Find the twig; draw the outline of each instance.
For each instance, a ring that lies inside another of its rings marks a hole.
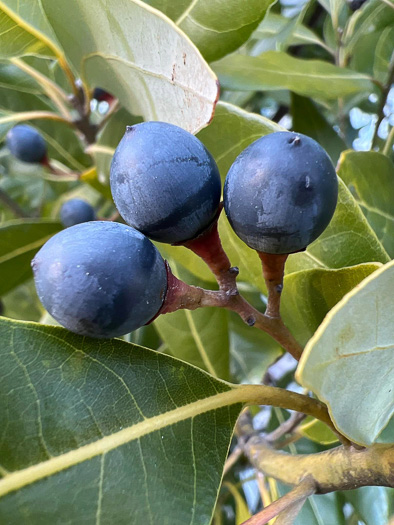
[[[166,298],[164,307],[159,311],[158,315],[173,312],[179,309],[185,309],[194,310],[203,307],[221,307],[237,313],[247,325],[256,327],[269,334],[296,359],[299,360],[303,349],[279,317],[271,317],[261,313],[247,302],[238,292],[221,290],[217,291],[202,289],[202,288],[189,285],[179,280],[172,274],[171,269],[167,265],[168,275],[168,285]]]
[[[334,431],[343,444],[350,446],[351,444],[348,439],[338,432],[331,420],[326,406],[319,401],[310,397],[280,388],[261,385],[239,385],[237,389],[239,397],[246,405],[265,405],[292,410],[313,416],[321,421]],[[252,425],[247,421],[241,421],[239,429],[243,435],[248,437],[255,434]]]
[[[383,150],[382,153],[390,157],[391,157],[391,153],[394,141],[394,125],[391,129],[387,139]]]
[[[307,474],[315,481],[318,493],[322,494],[335,491],[355,489],[364,486],[383,486],[394,487],[394,472],[392,468],[394,461],[394,444],[375,444],[368,448],[360,449],[340,446],[317,454],[295,455],[272,449],[262,437],[254,436],[244,445],[244,451],[253,466],[265,474],[289,485],[298,485]]]
[[[315,482],[309,478],[305,478],[292,490],[277,500],[245,522],[241,525],[264,525],[274,517],[278,516],[278,514],[301,501],[303,502],[310,496],[316,492]]]
[[[292,413],[288,419],[279,425],[276,429],[265,436],[266,440],[271,443],[276,441],[283,437],[284,435],[292,432],[301,422],[306,417],[305,414],[297,413]]]
[[[237,462],[239,460],[243,453],[243,449],[241,447],[237,445],[228,457],[225,463],[223,471],[223,476],[225,476]]]
[[[10,209],[14,214],[16,216],[20,218],[29,218],[30,216],[29,214],[25,213],[23,209],[2,189],[0,187],[0,201]]]

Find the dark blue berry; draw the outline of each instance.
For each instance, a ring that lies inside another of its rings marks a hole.
[[[261,252],[277,254],[293,253],[304,249],[322,233],[332,218],[337,203],[338,184],[334,166],[324,149],[314,140],[304,135],[291,132],[278,132],[263,137],[254,142],[239,155],[228,172],[224,188],[224,205],[227,216],[235,232],[248,246]]]
[[[68,227],[85,222],[94,221],[96,218],[95,210],[91,205],[82,199],[75,198],[67,201],[62,205],[60,212],[60,219],[62,223],[65,227]]]
[[[209,226],[217,213],[221,192],[221,182],[219,172],[214,159],[199,139],[177,126],[161,122],[145,122],[128,128],[117,148],[111,166],[111,188],[113,197],[118,210],[126,222],[154,240],[173,244],[193,239]]]
[[[23,162],[34,163],[40,163],[45,160],[47,153],[47,146],[45,140],[35,128],[27,125],[17,125],[8,132],[6,138],[6,144],[12,155]]]
[[[124,335],[144,325],[155,317],[162,305],[167,290],[167,274],[164,261],[155,246],[142,234],[134,229],[119,223],[96,221],[76,225],[59,232],[42,247],[33,260],[32,264],[37,292],[42,304],[59,323],[73,332],[84,335],[101,338],[108,338]]]

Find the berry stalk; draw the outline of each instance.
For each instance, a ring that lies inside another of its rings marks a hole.
[[[183,242],[179,244],[191,250],[205,262],[215,276],[221,290],[226,292],[229,296],[238,294],[236,283],[236,279],[240,270],[236,267],[232,267],[229,259],[223,248],[218,231],[218,220],[223,206],[221,203],[217,216],[211,225],[203,232],[198,236],[188,241]]]
[[[193,310],[204,307],[218,307],[225,308],[238,314],[247,325],[256,327],[267,333],[272,337],[287,351],[296,359],[299,360],[302,353],[302,348],[279,317],[270,317],[266,314],[261,313],[246,301],[239,293],[236,295],[229,295],[226,291],[222,290],[217,291],[205,289],[187,284],[174,276],[167,262],[167,293],[162,307],[159,311],[155,318],[159,315],[176,311],[180,309],[186,309]]]

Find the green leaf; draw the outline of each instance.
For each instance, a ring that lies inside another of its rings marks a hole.
[[[267,334],[261,331],[248,326],[242,321],[238,315],[231,313],[229,326],[230,332],[231,377],[239,383],[260,383],[269,366],[273,364],[282,353],[281,346]]]
[[[286,324],[300,343],[305,344],[315,332],[328,312],[338,303],[343,296],[357,286],[361,281],[380,267],[381,263],[366,263],[336,270],[330,269],[315,269],[305,270],[289,274],[285,276],[281,305],[281,313]]]
[[[131,515],[133,523],[191,523],[203,525],[211,521],[234,424],[241,408],[237,390],[197,369],[173,358],[118,340],[100,341],[75,335],[61,328],[3,320],[0,324],[0,350],[1,354],[0,427],[2,431],[0,497],[0,516],[2,522],[10,524],[23,523],[27,515],[30,523],[39,524],[73,522],[129,523]]]
[[[296,373],[297,378],[302,385],[314,391],[319,398],[327,404],[332,418],[337,429],[351,440],[362,445],[369,445],[373,443],[388,423],[394,411],[394,399],[392,390],[394,382],[394,336],[392,325],[394,314],[394,260],[373,273],[345,297],[332,309],[305,348]]]
[[[319,110],[313,101],[307,98],[292,94],[291,111],[293,120],[292,129],[297,132],[302,133],[311,137],[317,141],[327,152],[330,156],[332,161],[335,165],[342,151],[346,149],[346,144],[338,135]]]
[[[356,490],[347,491],[343,493],[346,500],[352,504],[359,518],[365,522],[365,525],[388,525],[389,518],[391,517],[391,513],[394,508],[394,489],[391,489],[383,487],[363,487]]]
[[[268,8],[273,4],[275,0],[248,0],[247,5],[241,0],[220,0],[213,2],[209,0],[185,0],[174,2],[168,2],[164,0],[144,0],[149,4],[163,12],[174,21],[176,25],[186,33],[199,49],[207,61],[216,60],[235,50],[245,43],[263,18]]]
[[[251,38],[252,41],[257,41],[253,46],[253,55],[259,54],[265,51],[272,50],[276,50],[281,42],[281,33],[289,22],[289,19],[277,13],[268,12],[259,26],[253,34]],[[307,45],[314,44],[322,47],[327,50],[326,44],[310,29],[302,24],[298,24],[293,30],[287,42],[287,45]],[[332,53],[332,50],[328,48],[328,52]]]
[[[319,443],[323,445],[329,445],[338,442],[338,438],[334,432],[327,426],[320,421],[309,416],[308,417],[303,424],[296,428],[298,432],[305,437],[315,442]]]
[[[160,120],[176,124],[192,132],[199,130],[211,120],[218,94],[217,79],[189,39],[162,13],[136,0],[126,1],[108,0],[98,9],[96,0],[70,0],[66,3],[60,3],[56,0],[41,0],[45,12],[66,52],[67,57],[84,80],[92,87],[99,86],[116,96],[127,110],[136,115],[142,115],[145,120]]]
[[[218,165],[223,183],[231,165],[239,154],[250,144],[262,136],[277,131],[286,131],[282,127],[270,120],[257,114],[251,113],[229,103],[219,102],[216,109],[214,118],[208,127],[203,130],[198,134],[198,138],[204,143],[214,157]]]
[[[353,13],[348,23],[343,44],[343,49],[341,50],[344,55],[350,56],[356,51],[361,39],[369,33],[382,30],[383,28],[392,26],[394,22],[394,10],[388,5],[380,0],[370,0],[363,5],[362,8]]]
[[[245,500],[235,485],[225,481],[224,485],[229,491],[233,497],[235,502],[236,515],[235,520],[235,525],[241,525],[247,520],[251,517],[248,507]]]
[[[126,131],[126,127],[141,122],[141,119],[130,114],[129,112],[122,108],[111,116],[98,137],[97,143],[87,148],[94,156],[97,171],[99,180],[108,184],[109,184],[109,177],[111,161],[115,150]]]
[[[379,37],[375,51],[375,58],[373,64],[373,76],[383,84],[387,82],[390,69],[390,65],[393,59],[394,31],[394,26],[389,26],[382,31]]]
[[[207,371],[213,375],[225,379],[229,379],[229,347],[228,324],[228,313],[222,308],[201,308],[193,311],[182,310],[166,315],[161,315],[155,320],[154,325],[173,356],[184,360]],[[191,284],[206,288],[210,288],[208,284],[191,277],[190,274],[184,272],[175,262],[170,260],[169,262],[172,270],[178,277]]]
[[[6,133],[18,122],[22,113],[37,112],[50,112],[56,114],[56,109],[48,99],[42,93],[41,87],[28,75],[15,66],[10,64],[0,63],[0,143],[4,140]],[[38,128],[46,140],[50,157],[60,161],[74,170],[80,171],[91,162],[90,157],[84,153],[83,145],[70,125],[64,122],[45,119],[24,120]]]
[[[27,2],[21,2],[18,0],[2,0],[0,3],[0,58],[7,58],[16,56],[41,54],[48,56],[58,56],[62,54],[56,43],[52,29],[47,20],[43,12],[40,0],[30,0]]]
[[[328,227],[318,239],[308,246],[305,252],[295,254],[290,256],[286,265],[287,274],[309,268],[332,268],[337,269],[369,262],[378,262],[385,263],[389,261],[389,257],[345,184],[339,178],[339,191],[337,208]]]
[[[31,277],[32,273],[30,265],[32,259],[40,247],[54,234],[61,230],[62,226],[57,222],[51,221],[33,220],[16,220],[5,223],[0,226],[0,272],[1,276],[0,287],[0,296],[11,290]]]
[[[226,57],[213,65],[215,71],[218,75],[222,87],[226,89],[243,91],[272,90],[288,89],[300,95],[323,100],[334,100],[340,97],[362,93],[370,93],[376,90],[369,77],[363,74],[319,60],[307,60],[293,57],[283,52],[269,51],[257,57],[234,54]]]
[[[228,256],[232,265],[238,267],[240,271],[238,280],[245,281],[251,283],[259,290],[265,294],[266,289],[263,277],[261,262],[255,250],[248,247],[235,233],[229,223],[224,213],[223,213],[219,221],[219,230],[220,236],[224,249]]]
[[[42,314],[43,308],[37,296],[35,288],[34,281],[31,280],[18,286],[1,298],[4,308],[4,315],[11,318],[32,321],[39,321]]]
[[[340,159],[338,173],[351,191],[367,219],[390,256],[394,258],[394,211],[393,207],[394,197],[394,166],[392,161],[385,155],[375,152],[357,152],[350,150],[343,153]]]

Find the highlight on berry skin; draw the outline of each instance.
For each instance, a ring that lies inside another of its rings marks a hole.
[[[23,124],[19,124],[9,130],[6,136],[6,144],[12,155],[19,160],[28,163],[39,164],[44,163],[47,157],[47,146],[46,142],[40,133],[36,129],[31,126]]]

